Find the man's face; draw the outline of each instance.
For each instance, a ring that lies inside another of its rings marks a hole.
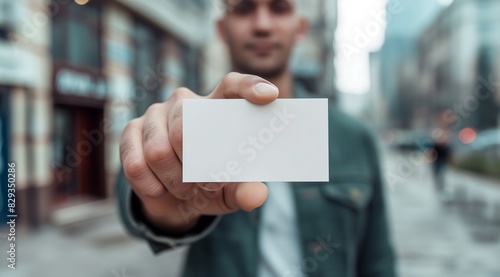
[[[226,0],[225,15],[218,23],[219,33],[226,42],[229,48],[234,68],[244,73],[258,75],[265,78],[276,76],[286,70],[293,46],[295,42],[305,36],[307,31],[307,25],[306,20],[297,14],[294,0]]]

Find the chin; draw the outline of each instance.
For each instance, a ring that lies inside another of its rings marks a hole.
[[[265,79],[268,79],[276,76],[279,75],[284,72],[284,69],[282,68],[266,68],[260,67],[258,68],[247,68],[243,73],[254,75],[261,77]]]
[[[264,78],[271,77],[273,77],[282,73],[286,70],[286,62],[285,64],[273,62],[267,62],[257,63],[253,62],[255,63],[250,63],[248,64],[250,65],[241,67],[246,71],[248,71],[244,73],[256,75]]]

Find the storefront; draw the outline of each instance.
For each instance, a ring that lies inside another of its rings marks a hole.
[[[166,33],[144,18],[136,15],[120,7],[101,2],[90,2],[82,6],[71,2],[61,8],[52,20],[52,55],[53,59],[52,92],[53,101],[52,158],[53,182],[51,193],[51,210],[70,206],[74,203],[94,201],[111,197],[114,180],[120,166],[116,162],[118,142],[122,127],[129,119],[143,113],[153,103],[161,101],[167,76],[171,77],[176,74],[166,74],[168,60],[165,52],[172,52],[178,56],[182,56],[182,49],[177,49],[178,54],[166,45]],[[117,114],[121,105],[128,109],[129,118]],[[111,123],[111,130],[105,129],[106,122]]]
[[[200,46],[196,40],[200,35],[198,20],[203,10],[197,10],[200,14],[191,16],[189,23],[177,24],[180,20],[164,20],[178,17],[184,1],[167,1],[160,5],[137,0],[115,1],[90,1],[80,5],[73,1],[55,0],[33,4],[28,1],[0,0],[0,14],[12,16],[0,17],[0,136],[0,162],[14,161],[19,169],[17,177],[18,210],[21,225],[33,227],[50,222],[57,224],[67,224],[83,218],[91,218],[94,212],[88,210],[84,216],[79,204],[98,201],[112,204],[115,180],[120,169],[119,150],[120,137],[124,127],[129,120],[143,113],[152,103],[164,101],[175,88],[186,85],[193,89],[199,85],[199,60]],[[30,19],[37,19],[40,14],[46,15],[51,24],[40,24]],[[4,201],[4,191],[0,191],[0,202]]]
[[[91,201],[106,198],[104,153],[105,149],[105,133],[102,128],[104,119],[104,109],[108,95],[106,78],[102,72],[101,43],[101,21],[102,7],[90,4],[81,6],[71,2],[66,5],[62,6],[58,14],[53,18],[52,33],[53,77],[52,83],[53,105],[53,176],[52,203],[55,207],[66,204],[74,200],[83,201]]]
[[[54,205],[76,198],[100,199],[105,197],[104,168],[104,151],[105,133],[103,129],[104,115],[104,106],[106,94],[106,81],[102,76],[79,69],[71,68],[65,65],[56,65],[54,69],[54,97],[53,154],[54,186],[53,193]]]

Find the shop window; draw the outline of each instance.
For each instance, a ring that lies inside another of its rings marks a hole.
[[[52,52],[54,60],[63,62],[78,66],[97,68],[101,68],[101,55],[100,51],[101,39],[100,40],[101,28],[100,21],[101,15],[101,11],[100,7],[92,4],[78,5],[74,2],[70,2],[66,5],[61,5],[61,9],[54,17],[52,21]]]
[[[135,86],[136,92],[135,94],[137,98],[133,100],[136,104],[136,111],[138,115],[143,114],[150,105],[160,100],[159,93],[161,91],[162,83],[162,76],[159,76],[158,68],[162,66],[160,56],[160,50],[161,36],[159,32],[150,26],[136,21],[133,34],[134,42],[134,66],[133,64]]]

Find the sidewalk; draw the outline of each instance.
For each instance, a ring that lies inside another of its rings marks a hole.
[[[0,276],[11,277],[31,277],[35,276],[46,277],[66,276],[77,277],[140,277],[144,276],[153,277],[180,277],[180,265],[185,253],[185,249],[177,250],[163,253],[158,256],[153,255],[146,243],[132,239],[125,232],[117,216],[113,215],[90,221],[86,221],[84,225],[74,226],[70,228],[58,228],[51,226],[32,233],[21,232],[16,239],[17,248],[16,252],[18,257],[16,270],[7,269],[4,259],[0,268]],[[0,248],[5,256],[7,242],[4,238],[0,238]]]
[[[453,196],[455,204],[470,206],[470,212],[474,212],[478,216],[483,217],[488,220],[500,223],[500,180],[484,177],[480,175],[464,171],[462,171],[449,167],[445,175],[446,191]]]
[[[500,234],[500,225],[491,224],[487,226],[480,222],[475,222],[463,211],[468,209],[463,203],[453,202],[448,205],[441,203],[439,198],[434,189],[431,169],[427,164],[415,167],[416,172],[402,184],[394,188],[386,188],[395,246],[397,251],[400,273],[400,277],[500,277],[500,239],[493,234]],[[457,183],[473,185],[478,183],[477,179],[469,179],[450,170],[446,176],[446,180],[453,189]],[[394,170],[398,165],[399,158],[405,154],[395,153],[386,153],[385,162],[388,170]],[[500,194],[500,186],[491,190],[490,194],[495,195]],[[472,193],[474,186],[469,186]]]

